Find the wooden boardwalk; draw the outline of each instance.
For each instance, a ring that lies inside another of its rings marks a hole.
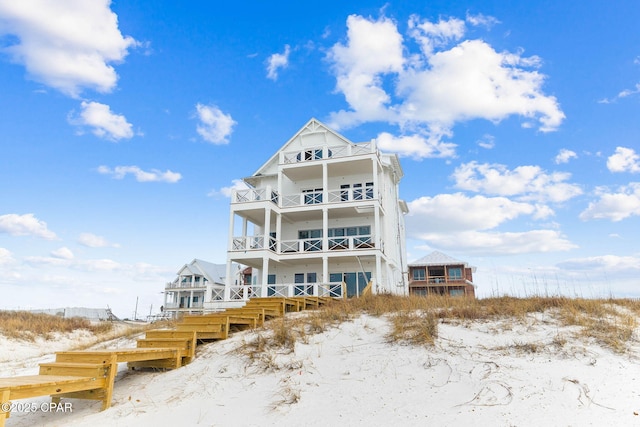
[[[55,362],[40,364],[39,375],[0,378],[0,427],[5,427],[5,421],[10,415],[11,400],[16,400],[51,395],[53,404],[59,404],[61,398],[72,398],[98,400],[102,402],[102,411],[110,407],[118,364],[126,362],[130,369],[149,368],[166,370],[178,368],[191,362],[195,357],[195,349],[199,342],[227,339],[231,332],[261,326],[270,318],[283,316],[287,312],[318,308],[332,300],[327,297],[303,297],[289,298],[269,297],[249,300],[243,307],[202,315],[186,315],[179,321],[174,329],[147,330],[144,339],[137,340],[137,348],[93,351],[77,351],[57,352]]]

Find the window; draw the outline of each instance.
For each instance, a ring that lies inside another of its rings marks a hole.
[[[373,182],[367,182],[365,185],[365,198],[368,199],[373,199],[373,193],[374,195],[373,188]]]
[[[301,190],[304,195],[304,204],[318,204],[322,203],[323,199],[322,194],[323,189],[321,188],[317,188],[313,189]]]
[[[348,201],[349,199],[349,194],[350,184],[344,184],[340,186],[340,200],[343,201]]]
[[[354,200],[362,200],[363,198],[363,193],[362,184],[357,183],[359,184],[353,184],[353,196]]]
[[[298,284],[303,283],[304,283],[304,274],[302,273],[295,273],[294,278],[294,283]]]
[[[418,281],[424,281],[426,276],[424,268],[414,268],[413,271],[413,280]]]
[[[317,276],[315,272],[309,272],[311,273],[307,273],[307,283],[316,283],[317,281]]]
[[[276,284],[276,275],[274,274],[269,274],[267,278],[267,284],[272,285]]]
[[[449,275],[449,279],[454,280],[461,280],[462,278],[462,269],[460,268],[450,268],[448,269]]]
[[[304,240],[303,245],[304,251],[318,251],[322,250],[322,229],[316,229],[314,230],[299,230],[299,239]]]

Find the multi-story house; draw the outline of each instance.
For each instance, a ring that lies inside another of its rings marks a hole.
[[[408,212],[407,204],[399,199],[398,188],[403,173],[397,155],[380,153],[374,141],[354,144],[315,119],[311,120],[288,141],[250,177],[243,179],[248,188],[234,191],[231,202],[226,274],[223,301],[238,301],[253,297],[309,295],[348,297],[360,295],[370,282],[372,292],[407,294],[404,215]],[[234,267],[236,263],[251,268],[249,275]]]
[[[475,297],[475,286],[473,283],[473,272],[475,272],[475,267],[470,266],[465,262],[453,258],[447,255],[437,251],[433,252],[418,260],[409,264],[409,289],[411,294],[416,295],[435,295],[464,296]]]
[[[220,299],[223,293],[225,282],[226,264],[215,264],[198,259],[194,259],[191,263],[185,265],[178,271],[177,276],[172,282],[165,283],[163,313],[168,317],[176,317],[181,313],[191,313],[202,312],[204,309],[204,302],[214,299]]]

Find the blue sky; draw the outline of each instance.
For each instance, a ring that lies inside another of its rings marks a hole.
[[[640,220],[640,34],[637,30],[640,6],[631,0],[606,5],[601,1],[335,2],[272,2],[268,4],[201,2],[0,0],[0,264],[1,308],[35,308],[69,306],[111,307],[119,316],[132,316],[138,297],[140,313],[155,312],[162,302],[162,288],[182,265],[196,258],[224,264],[229,218],[229,193],[242,177],[250,176],[313,116],[357,143],[375,138],[385,151],[399,153],[405,174],[400,190],[411,211],[406,218],[409,261],[436,249],[477,266],[478,295],[559,293],[587,297],[640,297],[640,250],[637,243]]]

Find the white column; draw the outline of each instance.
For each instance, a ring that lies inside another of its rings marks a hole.
[[[378,251],[376,254],[376,265],[375,282],[373,287],[372,285],[372,293],[377,293],[378,288],[382,283],[382,268],[381,255]],[[393,293],[393,289],[387,289],[387,291],[389,291]]]
[[[268,205],[265,209],[264,220],[264,230],[263,228],[264,236],[264,248],[262,249],[269,249],[270,247],[271,219],[271,209]]]
[[[262,276],[262,283],[261,296],[267,296],[268,277],[269,271],[268,272],[269,264],[269,260],[267,257],[263,257]]]
[[[277,213],[276,218],[276,249],[277,253],[281,253],[282,249],[281,250],[282,232],[282,217],[280,213]]]
[[[328,239],[328,221],[329,223],[328,216],[328,208],[323,206],[322,211],[323,217],[322,234],[323,232],[322,239],[322,250],[325,251],[329,250]]]

